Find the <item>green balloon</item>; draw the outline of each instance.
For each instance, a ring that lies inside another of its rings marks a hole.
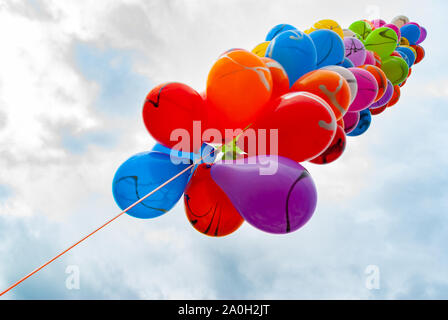
[[[349,26],[349,29],[358,35],[363,39],[360,40],[365,40],[370,33],[372,32],[372,28],[370,24],[368,22],[361,20],[354,22]]]
[[[409,67],[405,60],[399,57],[393,56],[386,59],[383,59],[381,68],[393,85],[397,85],[407,79],[409,72]]]
[[[365,45],[366,49],[375,52],[380,55],[381,58],[390,56],[395,50],[397,46],[398,37],[394,30],[386,27],[382,27],[372,31],[368,36],[365,41]]]

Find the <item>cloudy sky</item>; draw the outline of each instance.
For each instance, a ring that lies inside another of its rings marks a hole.
[[[278,23],[290,23],[303,30],[319,19],[332,18],[345,27],[355,20],[380,16],[388,21],[398,14],[405,14],[428,28],[429,36],[425,44],[427,59],[415,67],[398,104],[375,118],[371,128],[364,136],[350,139],[346,153],[337,163],[324,167],[307,164],[318,188],[319,202],[315,216],[304,228],[291,235],[275,236],[263,233],[245,224],[237,233],[223,239],[210,239],[195,231],[188,223],[181,204],[164,216],[148,222],[123,216],[117,221],[6,295],[4,299],[222,299],[310,299],[411,299],[448,298],[448,154],[446,141],[448,124],[448,71],[446,67],[445,14],[448,9],[447,1],[375,1],[145,0],[63,1],[57,0],[0,0],[0,162],[0,290],[6,287],[119,212],[111,195],[111,181],[116,168],[131,155],[151,148],[154,142],[145,130],[141,116],[142,101],[149,90],[160,82],[177,81],[187,83],[199,91],[204,88],[208,71],[217,55],[228,49],[238,47],[250,49],[263,40],[269,28]],[[370,290],[366,285],[366,268],[373,265],[379,269],[380,289]],[[72,265],[80,271],[80,288],[72,290],[66,288],[67,270]]]

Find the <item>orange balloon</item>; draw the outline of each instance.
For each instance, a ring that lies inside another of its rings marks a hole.
[[[395,84],[394,89],[393,95],[392,97],[386,106],[387,107],[391,107],[395,105],[399,100],[401,95],[401,91],[400,86],[396,85]]]
[[[377,82],[378,86],[378,93],[374,101],[375,102],[376,102],[381,98],[382,98],[386,91],[388,84],[386,75],[379,67],[371,65],[364,65],[359,68],[362,68],[366,70],[372,74],[375,78]]]
[[[291,88],[291,91],[303,91],[312,93],[322,98],[329,104],[335,115],[337,120],[341,119],[347,111],[349,107],[351,98],[350,88],[346,80],[339,74],[333,71],[327,70],[316,70],[306,74],[296,81]]]
[[[378,53],[374,52],[373,52],[375,60],[375,66],[376,66],[380,68],[381,68],[382,64],[382,60]]]
[[[253,53],[241,49],[227,52],[220,56],[213,66],[208,76],[206,94],[208,114],[209,120],[214,123],[215,127],[223,132],[226,129],[243,129],[253,122],[265,109],[271,97],[273,84],[271,74],[269,69],[261,59]]]
[[[214,237],[219,237],[229,235],[238,229],[243,224],[244,220],[235,208],[228,197],[214,181],[211,176],[210,171],[211,166],[207,164],[201,164],[195,171],[186,188],[184,197],[185,211],[188,219],[194,228],[198,231],[206,235]]]
[[[419,63],[424,59],[425,55],[425,51],[423,47],[419,45],[411,45],[412,48],[414,48],[417,54],[416,60],[415,60],[414,64],[418,64]]]
[[[269,69],[271,73],[273,84],[273,90],[272,94],[271,99],[274,99],[280,96],[289,92],[290,86],[288,76],[286,72],[282,66],[276,61],[270,58],[262,57],[261,59],[266,65]]]
[[[345,124],[342,118],[338,120],[337,123],[338,126],[342,127],[343,130],[345,128]]]

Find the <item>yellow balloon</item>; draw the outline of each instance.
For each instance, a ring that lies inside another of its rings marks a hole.
[[[308,29],[304,31],[305,34],[309,34],[316,30],[317,29],[311,28]]]
[[[260,57],[265,57],[266,52],[268,47],[270,43],[270,41],[265,41],[256,46],[252,51],[252,53],[253,53]]]
[[[341,27],[336,21],[328,19],[324,19],[326,20],[321,20],[317,22],[313,25],[313,28],[318,29],[327,29],[331,30],[335,32],[343,39],[344,37],[343,29]]]
[[[410,44],[408,40],[404,37],[401,37],[400,41],[400,45],[403,45],[401,46],[405,45],[409,46]]]

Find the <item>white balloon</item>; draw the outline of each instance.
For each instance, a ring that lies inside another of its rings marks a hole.
[[[356,37],[356,35],[352,30],[348,29],[343,29],[343,32],[344,38],[349,37]]]
[[[400,28],[406,24],[410,22],[409,18],[403,15],[399,15],[392,19],[391,23],[395,25],[399,28]]]

